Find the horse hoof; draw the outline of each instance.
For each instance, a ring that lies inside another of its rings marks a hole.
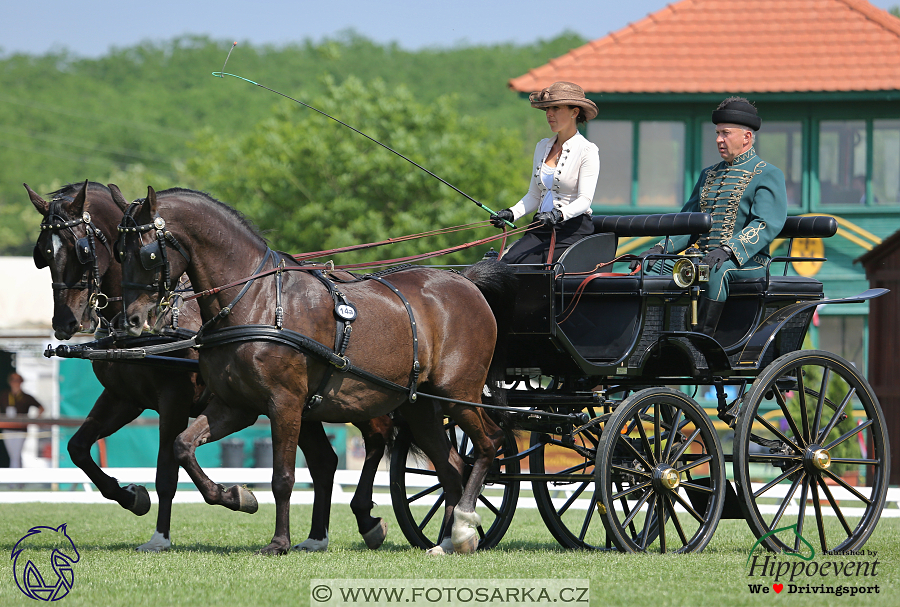
[[[454,550],[452,541],[448,538],[445,538],[443,542],[440,544],[431,548],[426,551],[426,554],[432,556],[441,556],[446,555],[453,554]]]
[[[451,536],[452,542],[455,552],[464,554],[475,552],[479,542],[479,538],[477,528],[481,523],[481,517],[475,512],[464,512],[457,510],[454,513],[454,521]]]
[[[288,552],[288,548],[279,543],[273,542],[256,552],[257,555],[266,556],[278,556],[286,554]]]
[[[148,513],[150,509],[151,503],[148,491],[145,487],[140,485],[130,484],[124,490],[134,495],[134,499],[133,503],[130,507],[126,508],[139,516],[142,516]]]
[[[167,550],[171,547],[171,541],[165,537],[160,532],[156,531],[148,542],[135,548],[136,551],[143,552],[151,552],[158,553]]]
[[[239,506],[238,511],[254,514],[258,509],[258,502],[251,490],[243,486],[236,486],[232,489],[236,489],[238,493]]]
[[[328,550],[329,538],[327,531],[324,539],[320,540],[309,538],[293,546],[292,550],[303,552],[324,552]]]
[[[383,543],[386,537],[387,531],[387,522],[382,518],[378,518],[376,524],[376,525],[362,536],[367,548],[374,550],[379,548]]]

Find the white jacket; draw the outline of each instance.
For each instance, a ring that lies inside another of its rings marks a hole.
[[[583,214],[591,216],[591,205],[599,174],[599,151],[597,146],[577,132],[574,136],[563,143],[561,157],[556,168],[553,190],[554,194],[554,207],[562,212],[564,221]],[[528,193],[510,209],[514,213],[514,221],[538,210],[547,191],[541,180],[541,167],[558,136],[541,140],[536,147],[534,155],[532,176]]]

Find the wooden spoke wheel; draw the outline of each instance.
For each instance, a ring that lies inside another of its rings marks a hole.
[[[801,551],[801,537],[822,551],[859,550],[874,530],[884,505],[889,475],[889,449],[883,414],[871,386],[852,364],[838,356],[824,351],[798,351],[783,356],[772,362],[756,380],[744,398],[736,429],[734,452],[734,475],[746,518],[753,532],[769,550]]]
[[[619,404],[606,425],[597,450],[596,472],[601,518],[614,545],[623,552],[661,551],[694,552],[702,550],[711,540],[721,516],[725,495],[724,461],[718,437],[711,421],[699,404],[681,392],[666,388],[648,388],[632,395]]]
[[[529,475],[552,475],[551,479],[531,481],[535,501],[540,514],[551,534],[563,547],[579,549],[603,549],[610,548],[605,528],[597,513],[597,499],[594,468],[597,448],[603,428],[610,415],[597,415],[596,411],[588,409],[592,426],[570,438],[538,432],[532,433],[530,445],[533,450],[529,457]]]
[[[451,532],[444,525],[444,493],[429,458],[415,447],[411,432],[406,428],[398,435],[391,453],[390,488],[394,512],[401,530],[411,545],[425,549],[435,546]],[[498,544],[508,529],[514,514],[519,493],[519,480],[504,480],[504,474],[519,474],[519,459],[512,459],[518,452],[514,433],[504,429],[505,443],[498,452],[476,504],[476,511],[481,516],[482,524],[478,529],[480,538],[478,550],[490,549]],[[446,420],[445,429],[451,444],[461,456],[465,464],[464,482],[468,480],[474,462],[472,443],[453,420]]]

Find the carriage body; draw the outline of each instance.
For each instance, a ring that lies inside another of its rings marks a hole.
[[[507,442],[488,477],[484,500],[495,515],[482,529],[485,546],[495,545],[508,527],[521,481],[529,481],[535,502],[551,534],[566,548],[690,552],[704,549],[721,518],[744,518],[766,549],[799,551],[801,534],[818,539],[817,550],[859,549],[875,528],[884,502],[888,475],[889,450],[880,405],[864,377],[847,362],[831,353],[801,350],[817,305],[861,302],[884,293],[876,289],[846,300],[826,300],[821,281],[786,274],[790,256],[773,258],[763,279],[733,281],[720,324],[712,337],[691,331],[689,318],[700,287],[679,285],[671,274],[611,272],[619,237],[694,234],[709,230],[710,217],[696,212],[657,216],[595,217],[595,234],[571,246],[553,266],[515,266],[520,288],[506,349],[506,402],[520,412],[507,418]],[[399,489],[394,496],[398,520],[411,542],[427,547],[426,523],[410,509],[422,497]],[[831,216],[789,217],[779,238],[822,238],[834,235],[838,224]],[[401,448],[391,462],[395,487],[420,470],[409,465]],[[717,409],[705,410],[689,393],[704,385],[715,386]],[[770,533],[793,522],[796,535],[781,539]],[[857,471],[856,486],[839,476],[841,467]],[[459,451],[466,451],[465,437],[450,433]],[[528,440],[511,438],[512,427],[528,432]],[[719,435],[733,435],[730,451],[723,448]],[[846,454],[851,439],[861,445],[856,453]]]
[[[513,381],[527,376],[590,377],[600,381],[682,377],[689,381],[710,381],[714,377],[753,377],[777,357],[800,349],[817,303],[825,298],[821,281],[800,276],[780,276],[770,271],[764,279],[733,281],[722,319],[713,339],[691,332],[688,320],[693,298],[690,287],[680,287],[671,275],[584,272],[586,268],[612,261],[618,237],[635,233],[626,227],[619,233],[598,233],[573,245],[551,270],[538,266],[519,266],[520,291],[508,354],[508,380]],[[829,229],[813,229],[819,218],[794,218],[779,237],[785,238],[833,232]],[[705,225],[703,217],[691,218],[694,222],[677,224],[673,215],[669,221],[660,220],[652,235],[664,236]],[[789,263],[790,258],[777,258],[773,262]],[[601,227],[607,218],[599,218]]]

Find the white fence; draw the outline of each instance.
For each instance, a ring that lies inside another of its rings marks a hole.
[[[77,468],[27,468],[23,469],[0,469],[0,485],[70,485],[74,489],[50,491],[26,490],[0,491],[0,503],[21,503],[36,502],[59,503],[109,503],[96,489],[83,471]],[[208,468],[204,470],[216,483],[229,484],[267,485],[271,482],[272,468]],[[338,470],[335,476],[332,498],[333,504],[349,504],[359,480],[360,470]],[[123,484],[154,484],[156,472],[154,468],[105,468],[105,472]],[[900,517],[900,488],[890,487],[882,517]],[[174,503],[203,503],[203,499],[197,490],[192,487],[178,490]],[[311,504],[313,496],[311,488],[295,487],[291,501],[295,504]],[[858,499],[842,486],[830,487],[834,499],[843,502],[859,503]],[[297,468],[294,483],[301,485],[311,484],[312,480],[307,468]],[[383,490],[389,487],[389,472],[377,471],[374,484],[375,488]],[[781,483],[764,494],[766,498],[784,497],[789,486]],[[274,503],[274,499],[269,489],[258,489],[254,495],[260,503]],[[535,508],[534,498],[522,495],[517,504],[517,508]],[[381,505],[389,505],[391,501],[389,492],[377,492],[374,500]],[[570,508],[587,509],[590,505],[590,498],[576,500]],[[843,514],[848,517],[859,516],[863,508],[842,508]],[[796,494],[786,513],[789,515],[799,509],[799,499]],[[178,482],[193,484],[186,472],[180,468]],[[430,478],[427,484],[413,485],[414,478],[407,478],[407,488],[422,488],[431,485]],[[764,513],[775,512],[778,506],[769,505],[760,507]],[[559,498],[565,500],[572,494],[561,486]],[[522,490],[530,495],[530,484],[523,481]],[[833,515],[831,508],[825,507],[822,513]],[[158,502],[155,493],[150,492],[152,503]],[[757,492],[763,485],[753,484],[753,490]],[[867,495],[868,489],[860,486],[860,492]]]

